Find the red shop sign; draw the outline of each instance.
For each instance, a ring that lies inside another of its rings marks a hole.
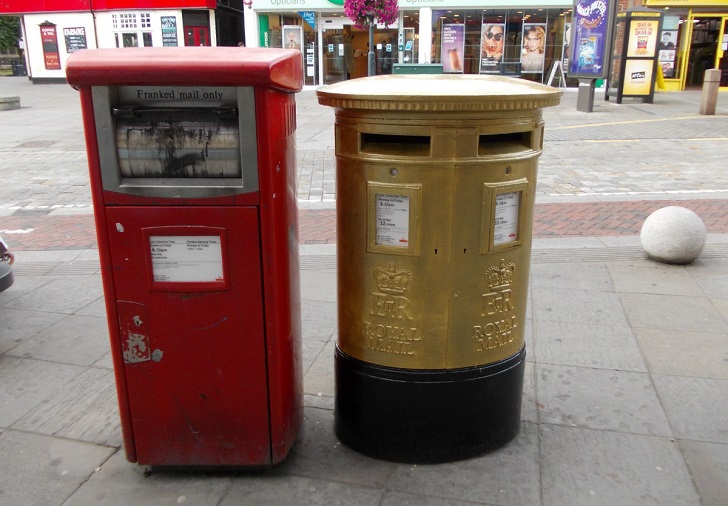
[[[56,25],[46,22],[40,25],[41,37],[42,41],[45,65],[45,68],[49,70],[60,70],[61,66],[58,48]]]

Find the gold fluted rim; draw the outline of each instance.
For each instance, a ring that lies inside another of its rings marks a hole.
[[[346,81],[318,88],[317,95],[320,104],[340,109],[377,110],[426,112],[462,112],[501,111],[535,109],[558,105],[563,92],[559,89],[525,80],[492,75],[443,75],[394,75],[374,76]]]

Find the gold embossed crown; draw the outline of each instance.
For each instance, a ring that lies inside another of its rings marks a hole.
[[[491,266],[486,273],[486,276],[488,280],[489,287],[492,289],[502,288],[511,284],[512,283],[514,274],[517,266],[512,262],[507,263],[502,258],[499,266]]]
[[[394,263],[390,263],[387,267],[378,267],[374,269],[373,275],[376,281],[378,287],[381,292],[391,294],[403,294],[408,290],[408,285],[412,278],[412,272],[406,269],[396,269]]]

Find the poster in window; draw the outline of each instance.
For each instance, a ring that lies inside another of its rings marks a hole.
[[[161,20],[162,38],[163,46],[168,47],[174,47],[178,46],[177,29],[177,18],[174,16],[162,16]]]
[[[675,66],[676,50],[672,49],[659,49],[659,63],[662,69],[663,75],[666,78],[675,78]]]
[[[87,49],[87,41],[85,27],[76,27],[74,28],[63,28],[63,32],[66,46],[66,51],[70,54],[82,49]]]
[[[60,70],[61,68],[58,45],[57,38],[56,25],[50,23],[39,25],[41,35],[44,58],[45,68],[48,70]]]
[[[441,51],[443,68],[443,73],[463,73],[463,68],[464,48],[465,40],[464,36],[465,32],[465,25],[461,24],[443,24],[442,29]]]
[[[287,26],[283,26],[283,40],[284,48],[301,50],[302,44],[302,28],[297,25],[289,25]]]
[[[484,20],[481,26],[481,41],[480,74],[489,73],[499,73],[500,66],[503,56],[506,35],[505,24],[491,23],[486,23]]]
[[[521,60],[522,73],[543,73],[544,69],[544,65],[546,36],[546,24],[523,24],[523,30]]]

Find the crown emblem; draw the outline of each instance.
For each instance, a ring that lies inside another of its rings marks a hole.
[[[403,294],[408,290],[408,285],[412,278],[412,272],[406,269],[396,269],[394,263],[390,263],[387,267],[378,267],[374,269],[373,275],[380,292],[391,294]]]
[[[486,273],[486,276],[490,289],[493,290],[507,286],[511,284],[513,280],[513,276],[517,266],[512,262],[506,263],[504,259],[501,259],[499,266],[491,266]]]

